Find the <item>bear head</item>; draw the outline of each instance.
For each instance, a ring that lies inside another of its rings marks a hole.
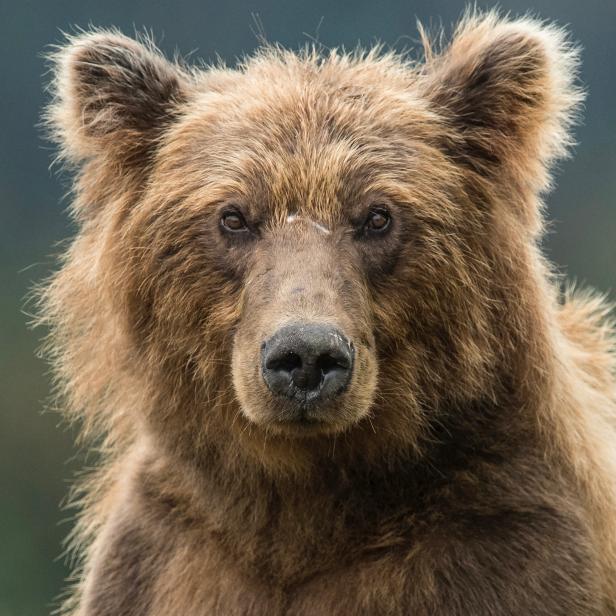
[[[63,267],[47,290],[46,313],[53,324],[60,373],[76,409],[86,408],[86,425],[98,426],[117,439],[144,431],[179,453],[195,456],[220,442],[233,443],[232,455],[250,454],[283,465],[303,453],[326,454],[339,437],[339,449],[366,457],[421,450],[422,440],[449,415],[515,394],[541,360],[541,313],[536,298],[544,293],[545,269],[536,246],[541,227],[540,194],[548,187],[550,165],[567,151],[569,127],[581,96],[575,85],[576,53],[559,29],[527,19],[507,22],[492,14],[468,14],[443,49],[433,50],[427,42],[422,62],[378,50],[351,52],[264,48],[238,66],[194,68],[164,58],[149,40],[134,41],[116,32],[100,31],[75,36],[55,54],[54,98],[47,117],[66,161],[79,167],[73,211],[80,229]]]

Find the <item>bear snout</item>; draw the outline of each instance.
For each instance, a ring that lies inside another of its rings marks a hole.
[[[278,396],[294,400],[300,403],[300,408],[331,401],[345,391],[351,379],[353,369],[354,351],[353,345],[338,329],[327,324],[309,323],[299,323],[282,326],[261,346],[261,370],[264,381],[271,392]]]

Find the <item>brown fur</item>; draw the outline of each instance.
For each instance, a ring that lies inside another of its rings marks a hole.
[[[551,165],[568,150],[570,125],[581,96],[574,83],[578,56],[559,29],[527,19],[514,21],[473,13],[461,22],[447,48],[433,50],[426,39],[425,61],[416,64],[379,50],[351,53],[264,49],[237,68],[191,69],[165,60],[148,41],[136,42],[114,32],[85,33],[58,50],[49,121],[66,160],[78,166],[73,212],[80,230],[43,297],[43,320],[53,328],[49,344],[69,416],[81,419],[85,435],[102,443],[103,464],[86,484],[77,540],[84,564],[67,611],[76,616],[243,614],[583,615],[616,613],[616,500],[614,354],[605,304],[594,296],[562,295],[539,251],[541,195],[549,186]],[[288,408],[265,388],[259,371],[259,345],[285,322],[322,321],[340,328],[356,345],[353,381],[337,401],[319,409],[307,427],[287,422]],[[231,204],[242,209],[253,230],[249,239],[226,238],[219,228],[220,213]],[[371,204],[387,205],[392,215],[392,230],[378,239],[362,232],[362,222]]]

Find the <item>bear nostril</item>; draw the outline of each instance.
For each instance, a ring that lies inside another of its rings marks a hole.
[[[300,356],[293,352],[289,352],[280,357],[270,357],[266,362],[266,369],[291,373],[296,369],[301,369],[302,365],[302,360]]]
[[[276,332],[262,347],[261,361],[263,378],[270,391],[278,395],[304,402],[330,399],[340,394],[346,388],[351,376],[354,350],[351,344],[339,331],[332,327],[314,324],[286,325]]]
[[[318,357],[316,364],[317,368],[321,371],[323,377],[333,370],[338,369],[348,369],[348,362],[343,358],[337,358],[332,355],[328,354],[323,354]]]

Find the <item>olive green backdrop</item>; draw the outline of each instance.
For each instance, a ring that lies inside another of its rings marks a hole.
[[[137,0],[0,0],[0,539],[0,616],[39,616],[50,612],[68,569],[62,554],[62,540],[71,528],[71,513],[60,508],[77,467],[82,463],[72,445],[72,436],[54,412],[42,413],[49,386],[46,366],[34,354],[41,332],[28,331],[23,299],[34,282],[42,280],[50,270],[58,242],[72,233],[64,212],[67,178],[49,170],[52,152],[35,126],[44,102],[45,63],[42,57],[47,45],[61,40],[61,31],[77,27],[116,25],[127,33],[147,27],[166,52],[191,53],[213,61],[218,54],[229,61],[257,46],[255,22],[261,21],[268,39],[294,47],[315,37],[327,46],[366,44],[379,40],[400,48],[414,45],[417,35],[415,20],[448,26],[464,9],[464,2],[441,0],[360,0],[356,2],[329,0],[298,1],[268,0],[196,0],[168,2]],[[560,267],[575,279],[609,291],[616,284],[616,2],[612,0],[538,0],[531,4],[520,0],[502,0],[502,8],[515,14],[529,12],[567,24],[584,49],[582,79],[589,92],[583,123],[577,130],[578,145],[574,159],[560,165],[557,188],[549,197],[550,228],[545,248]]]

